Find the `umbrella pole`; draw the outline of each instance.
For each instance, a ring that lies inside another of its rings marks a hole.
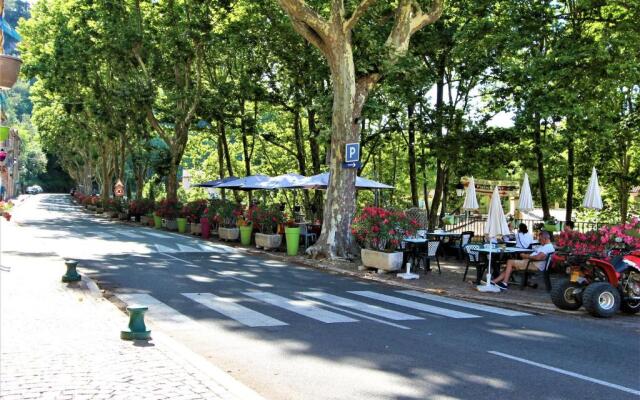
[[[479,285],[477,286],[477,290],[481,292],[500,292],[500,289],[496,286],[491,284],[492,276],[491,269],[491,265],[493,249],[491,247],[489,254],[488,264],[487,269],[488,272],[486,278],[486,284],[484,285]]]

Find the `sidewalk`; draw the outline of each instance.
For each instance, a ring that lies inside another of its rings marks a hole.
[[[119,338],[120,331],[127,328],[128,318],[106,299],[92,295],[88,281],[64,285],[60,279],[66,270],[62,259],[38,245],[28,234],[28,230],[3,221],[0,225],[0,366],[0,399],[230,399],[261,399],[257,394],[185,347],[157,331],[150,325],[152,341],[126,342]]]

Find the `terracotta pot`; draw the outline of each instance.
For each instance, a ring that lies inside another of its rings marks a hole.
[[[0,55],[0,89],[11,89],[14,85],[16,83],[22,62],[22,60],[16,57],[7,55]]]

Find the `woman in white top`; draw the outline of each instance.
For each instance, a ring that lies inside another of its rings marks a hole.
[[[516,247],[521,248],[527,248],[531,245],[534,240],[532,236],[528,231],[526,224],[522,223],[518,226],[518,231],[515,236],[516,243]]]

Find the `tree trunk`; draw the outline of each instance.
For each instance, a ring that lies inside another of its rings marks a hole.
[[[534,121],[533,120],[534,150],[536,157],[538,176],[538,184],[540,192],[541,204],[543,211],[543,219],[547,220],[551,217],[549,209],[544,172],[544,161],[542,149],[541,138],[540,118],[538,113],[534,113],[533,117]]]
[[[220,179],[224,178],[225,177],[225,173],[224,162],[225,164],[224,150],[221,136],[219,135],[218,134],[217,142],[218,164],[218,171]],[[225,189],[221,189],[221,195],[222,199],[226,199],[226,191]]]
[[[573,133],[569,132],[567,151],[568,149],[567,170],[567,190],[565,222],[571,221],[572,215],[573,200],[574,182],[575,163],[574,158],[574,140]]]
[[[241,99],[240,103],[241,113],[241,133],[243,149],[243,154],[245,170],[245,176],[251,176],[251,156],[249,150],[248,140],[247,135],[247,129],[245,117],[245,101]],[[253,199],[251,190],[248,193],[249,204],[251,204]]]
[[[444,92],[445,70],[446,60],[443,54],[439,61],[437,73],[438,79],[436,85],[436,134],[439,140],[443,135],[443,123],[444,101]],[[438,225],[438,213],[444,187],[444,182],[445,174],[443,162],[439,156],[436,158],[436,182],[434,190],[434,195],[429,214],[429,228],[432,229]]]
[[[293,122],[295,142],[299,169],[299,173],[304,176],[308,175],[307,174],[306,157],[304,138],[301,119],[300,114],[300,110],[296,105],[294,113],[294,120]],[[308,211],[310,208],[311,203],[309,193],[309,192],[305,190],[303,191],[304,205],[304,209]]]
[[[407,116],[409,121],[408,126],[408,152],[409,172],[411,196],[413,207],[419,207],[419,201],[416,166],[415,137],[415,122],[413,117],[415,104],[410,104],[407,108]]]
[[[315,257],[321,255],[331,258],[342,257],[348,257],[351,252],[352,240],[350,230],[351,221],[356,211],[355,188],[356,169],[346,169],[342,168],[345,144],[351,142],[359,142],[359,115],[354,115],[354,106],[356,94],[355,68],[350,40],[349,36],[341,37],[339,43],[335,43],[333,57],[329,59],[333,89],[332,130],[330,153],[330,176],[324,209],[324,217],[321,234],[316,244],[307,249],[307,253]]]
[[[313,173],[315,175],[321,173],[321,149],[318,140],[320,130],[315,121],[316,115],[315,110],[309,107],[307,110],[308,114],[309,143],[310,147]],[[313,206],[315,209],[315,214],[312,218],[318,218],[318,216],[323,215],[323,198],[322,191],[315,189],[313,199]]]

